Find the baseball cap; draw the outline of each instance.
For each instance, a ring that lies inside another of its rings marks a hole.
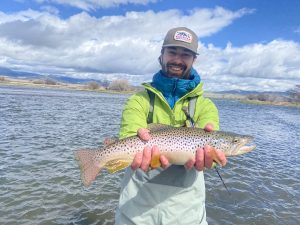
[[[188,49],[196,54],[199,54],[197,53],[198,43],[198,38],[196,34],[191,30],[185,27],[178,27],[176,28],[170,29],[167,33],[164,40],[162,47],[182,47]]]

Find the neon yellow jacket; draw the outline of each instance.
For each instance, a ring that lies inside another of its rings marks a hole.
[[[194,169],[187,170],[182,166],[173,165],[165,169],[159,168],[145,172],[140,169],[133,171],[130,167],[126,169],[121,185],[121,190],[119,203],[116,209],[115,224],[120,225],[126,224],[131,225],[147,224],[152,225],[160,224],[167,225],[176,225],[174,224],[187,225],[196,224],[203,225],[207,225],[206,219],[205,200],[205,185],[203,172],[199,172]],[[149,84],[144,84],[145,88],[155,93],[154,109],[153,114],[153,123],[158,123],[176,126],[181,126],[185,124],[186,117],[182,109],[183,106],[188,106],[189,97],[198,96],[193,118],[197,126],[202,128],[208,123],[213,124],[215,129],[219,129],[219,124],[218,111],[213,102],[202,96],[202,84],[200,83],[197,87],[177,101],[172,110],[161,93]],[[136,135],[138,128],[147,128],[147,118],[149,111],[149,97],[147,91],[142,91],[130,97],[125,106],[123,113],[120,132],[120,138]]]
[[[219,130],[219,122],[218,111],[216,107],[213,102],[209,99],[203,97],[203,88],[202,90],[203,83],[201,83],[194,89],[190,92],[185,95],[177,101],[173,109],[171,109],[164,97],[159,91],[147,83],[143,85],[147,89],[155,93],[154,109],[153,114],[153,123],[157,123],[171,125],[177,127],[185,125],[186,117],[182,109],[183,106],[188,106],[189,98],[191,97],[198,96],[196,104],[195,111],[193,118],[195,122],[197,127],[202,128],[208,123],[213,124],[215,130]],[[147,128],[147,118],[149,111],[150,104],[149,101],[149,96],[147,91],[143,91],[136,94],[130,97],[126,104],[123,112],[120,131],[119,138],[123,138],[136,135],[139,128]]]

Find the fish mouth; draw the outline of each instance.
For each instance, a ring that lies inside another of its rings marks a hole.
[[[256,144],[251,144],[253,145],[245,145],[240,147],[238,151],[238,154],[243,154],[251,151],[255,149],[256,148]]]
[[[247,153],[255,149],[256,148],[256,144],[252,143],[253,139],[253,137],[249,136],[243,136],[240,140],[240,142],[233,152],[232,156],[233,155],[239,155]]]

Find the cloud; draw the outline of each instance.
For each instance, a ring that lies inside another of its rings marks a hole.
[[[95,10],[99,8],[104,8],[117,7],[121,5],[134,4],[144,5],[157,2],[157,0],[71,0],[73,1],[67,0],[37,0],[35,1],[41,4],[46,2],[47,3],[53,3],[67,5],[81,9],[86,11]]]
[[[49,14],[54,14],[58,15],[59,14],[59,10],[56,8],[50,5],[43,5],[39,8],[42,10],[51,13]]]
[[[271,91],[275,89],[281,91],[292,88],[296,83],[300,83],[300,44],[292,41],[279,40],[275,40],[264,44],[253,44],[240,47],[234,47],[229,43],[226,48],[223,49],[215,47],[212,45],[202,47],[195,67],[202,73],[204,78],[214,84],[222,84],[217,86],[210,85],[210,88],[216,90],[218,86],[222,89],[238,89],[236,88],[247,90],[264,90]]]
[[[122,16],[108,16],[99,18],[93,17],[84,12],[75,15],[65,20],[47,12],[39,12],[31,10],[25,11],[10,15],[0,14],[0,37],[3,41],[2,43],[8,42],[19,47],[29,48],[32,54],[38,58],[28,58],[26,52],[18,52],[18,58],[24,59],[24,64],[28,61],[42,63],[46,58],[47,64],[59,65],[63,67],[71,67],[77,69],[88,69],[100,72],[112,73],[110,72],[122,73],[141,74],[153,72],[157,67],[156,59],[159,53],[162,41],[166,31],[171,28],[175,23],[179,26],[189,26],[198,33],[200,37],[209,35],[220,30],[236,18],[241,16],[244,12],[239,11],[233,12],[219,8],[210,11],[206,9],[196,9],[185,16],[180,10],[170,10],[156,13],[152,11],[140,12],[129,12]],[[190,21],[197,21],[196,19],[203,21],[190,24]],[[210,23],[209,27],[202,25],[202,24]],[[6,51],[4,45],[2,51]],[[225,15],[223,19],[221,15]]]
[[[55,10],[39,11],[29,10],[11,14],[0,13],[0,66],[45,74],[60,74],[74,77],[106,79],[125,78],[136,84],[149,80],[160,67],[157,60],[165,33],[176,24],[178,26],[186,26],[194,30],[200,38],[210,36],[218,32],[240,18],[253,12],[253,10],[243,9],[232,11],[219,7],[212,9],[195,9],[185,13],[179,10],[170,10],[158,12],[149,11],[143,12],[128,12],[124,15],[94,17],[85,12],[77,14],[65,19],[60,18]],[[292,82],[299,82],[300,76],[300,50],[299,43],[283,40],[275,40],[269,43],[248,45],[241,47],[234,47],[229,43],[226,48],[218,48],[211,44],[205,46],[200,41],[200,54],[195,65],[209,89],[218,90],[235,88],[248,89],[254,88],[271,89],[275,86],[278,90],[289,88]]]

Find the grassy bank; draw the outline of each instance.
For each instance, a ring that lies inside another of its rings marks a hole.
[[[127,94],[134,93],[134,91],[119,91],[109,90],[101,86],[94,87],[96,86],[92,85],[88,84],[90,83],[84,84],[76,84],[66,83],[48,80],[34,80],[20,79],[16,79],[4,76],[0,76],[0,85],[13,86],[19,86],[37,88],[41,88],[62,89],[72,90],[85,91],[103,92],[108,93],[118,93]]]
[[[73,84],[54,81],[48,80],[37,80],[15,79],[4,76],[0,76],[0,85],[13,86],[20,86],[36,88],[44,88],[63,89],[67,89],[83,91],[88,91],[109,93],[120,94],[133,94],[139,90],[123,91],[116,91],[107,89],[101,86],[95,86],[95,83],[91,84]],[[214,99],[219,99],[238,100],[242,103],[248,104],[267,105],[272,105],[292,107],[300,107],[300,103],[282,102],[263,101],[255,100],[249,100],[246,95],[229,94],[225,94],[209,92],[205,92],[204,96]]]
[[[264,101],[254,100],[250,100],[244,99],[246,100],[241,100],[241,103],[248,104],[265,105],[273,105],[278,106],[295,107],[300,107],[300,103],[283,102],[276,102]]]

